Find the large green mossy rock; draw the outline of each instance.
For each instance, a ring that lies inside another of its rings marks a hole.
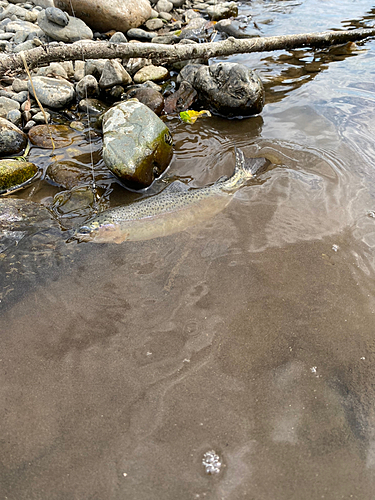
[[[106,112],[103,119],[103,158],[106,166],[125,184],[133,188],[146,188],[167,168],[171,160],[173,153],[172,137],[168,128],[160,118],[150,109],[136,99],[131,99],[116,105]]]
[[[37,166],[32,163],[20,160],[12,159],[4,159],[0,161],[0,194],[3,194],[9,191],[14,191],[26,186],[33,177],[35,177],[38,172]]]

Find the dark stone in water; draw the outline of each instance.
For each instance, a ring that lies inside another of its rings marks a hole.
[[[49,127],[46,125],[38,125],[31,128],[28,133],[31,143],[39,147],[48,149],[52,149],[52,144],[49,132],[51,132],[55,147],[66,147],[71,145],[78,139],[82,138],[82,135],[78,133],[69,127],[65,125],[49,125]]]
[[[208,66],[202,65],[197,69],[196,65],[189,69],[189,65],[184,68],[182,78],[186,78],[198,92],[199,98],[213,113],[228,117],[245,117],[259,114],[262,110],[264,105],[265,95],[263,84],[256,73],[244,65],[240,64],[226,63],[219,63]]]
[[[3,118],[0,118],[0,155],[16,154],[23,150],[26,146],[27,142],[27,138],[25,134],[15,125],[9,121]]]
[[[169,114],[186,110],[190,108],[193,103],[197,100],[198,95],[196,91],[188,81],[182,81],[181,85],[177,91],[169,96],[165,100],[164,109],[165,113]]]
[[[54,162],[48,166],[46,173],[48,179],[53,183],[66,189],[72,189],[72,188],[88,182],[90,177],[89,173],[84,171],[78,164],[72,161],[66,160],[67,161],[62,160]]]

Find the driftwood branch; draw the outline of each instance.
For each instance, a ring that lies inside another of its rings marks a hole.
[[[373,29],[359,29],[344,31],[338,31],[277,36],[246,39],[236,39],[231,37],[224,41],[198,44],[184,44],[170,45],[147,43],[131,43],[113,44],[108,42],[94,41],[82,41],[71,44],[65,44],[61,43],[57,46],[41,46],[24,53],[29,68],[46,65],[51,62],[60,62],[65,60],[108,59],[118,58],[123,59],[142,57],[150,59],[159,64],[165,64],[183,60],[202,58],[208,59],[212,57],[225,56],[241,53],[259,52],[279,50],[287,50],[305,47],[320,47],[360,40],[375,36],[375,28]],[[0,56],[0,76],[9,71],[17,70],[23,68],[23,62],[19,53]]]

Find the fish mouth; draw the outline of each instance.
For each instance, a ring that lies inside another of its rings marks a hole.
[[[83,241],[87,242],[92,240],[94,235],[92,229],[87,226],[83,226],[76,230],[72,236],[72,239],[79,240],[77,241],[83,242]]]

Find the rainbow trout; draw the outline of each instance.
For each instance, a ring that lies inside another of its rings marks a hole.
[[[92,241],[100,243],[146,240],[169,235],[179,232],[210,218],[224,209],[230,202],[235,192],[247,182],[268,161],[263,158],[252,159],[250,166],[246,165],[244,156],[242,151],[236,149],[236,161],[234,173],[229,179],[219,180],[211,186],[202,188],[182,190],[176,191],[171,184],[172,189],[167,188],[161,193],[131,204],[114,208],[103,212],[88,220],[86,224],[76,231],[74,238],[83,241]]]

